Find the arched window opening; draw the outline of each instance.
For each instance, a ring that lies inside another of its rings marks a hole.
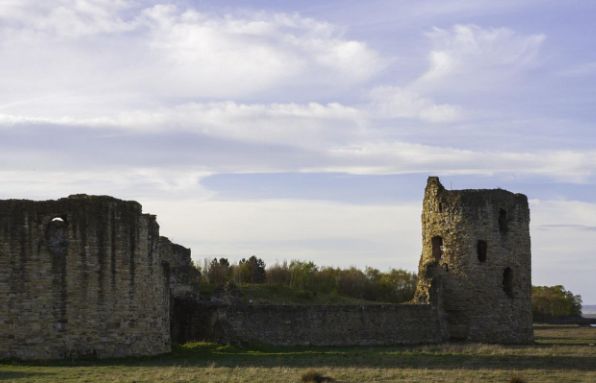
[[[55,255],[65,255],[68,246],[67,229],[67,223],[64,217],[56,216],[50,220],[46,228],[46,237],[47,245],[51,253]]]
[[[508,229],[508,222],[507,213],[504,209],[500,209],[499,211],[499,215],[498,220],[499,231],[503,234],[507,233]]]
[[[503,289],[507,296],[511,298],[513,298],[513,272],[511,268],[508,267],[504,269],[503,276]]]
[[[434,236],[431,241],[432,245],[432,255],[435,260],[438,261],[442,258],[443,254],[443,240],[441,236]]]
[[[487,242],[484,240],[478,240],[477,245],[477,252],[478,260],[481,262],[485,262],[487,258]]]

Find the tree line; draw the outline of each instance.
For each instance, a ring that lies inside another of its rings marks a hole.
[[[396,303],[406,302],[412,298],[416,287],[417,274],[399,269],[394,269],[384,272],[368,266],[364,271],[354,267],[347,268],[321,267],[312,262],[296,261],[277,263],[267,267],[262,259],[252,256],[247,259],[241,259],[236,265],[232,264],[225,258],[206,260],[203,269],[203,282],[215,286],[254,284],[264,284],[282,286],[323,294],[334,294],[373,301]]]
[[[236,264],[232,264],[225,258],[206,259],[202,271],[202,283],[217,287],[229,285],[240,286],[248,284],[264,284],[280,286],[322,294],[333,294],[379,302],[400,303],[409,301],[414,295],[417,279],[416,274],[402,269],[394,269],[384,272],[368,266],[364,271],[354,267],[346,268],[322,267],[312,262],[300,261],[277,263],[267,267],[263,260],[253,255],[247,259],[243,258]],[[532,308],[535,321],[555,318],[581,316],[582,299],[580,295],[575,295],[560,285],[554,286],[532,286]]]

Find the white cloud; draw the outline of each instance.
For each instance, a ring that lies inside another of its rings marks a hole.
[[[112,116],[98,114],[80,118],[75,118],[66,116],[58,117],[23,115],[0,114],[0,128],[13,128],[23,125],[41,124],[59,126],[85,127],[98,129],[107,128],[137,132],[189,132],[219,138],[233,139],[238,141],[288,145],[293,147],[320,148],[331,142],[349,142],[363,135],[367,120],[365,111],[337,103],[322,104],[318,103],[297,104],[293,103],[281,104],[244,104],[231,102],[189,103],[171,107],[161,107],[150,110],[134,110],[118,113]]]
[[[423,121],[435,123],[451,122],[456,121],[462,118],[462,112],[460,107],[454,105],[444,104],[437,104],[430,99],[422,96],[413,91],[403,88],[388,86],[381,86],[373,89],[370,94],[371,103],[371,107],[375,114],[381,117],[390,118],[400,118],[419,119]]]
[[[450,29],[435,28],[427,35],[433,47],[429,53],[429,67],[424,73],[400,86],[378,86],[370,91],[371,108],[379,116],[386,118],[396,118],[417,119],[423,122],[440,123],[451,123],[459,121],[471,115],[464,107],[450,103],[439,103],[434,100],[439,96],[444,99],[453,99],[458,94],[469,92],[476,94],[491,92],[502,86],[509,91],[511,84],[509,80],[521,71],[535,65],[537,56],[545,36],[540,34],[525,36],[506,28],[484,28],[474,25],[455,25]]]
[[[416,82],[415,86],[424,89],[431,89],[439,86],[469,89],[480,89],[484,87],[501,85],[502,81],[524,69],[536,64],[537,55],[545,39],[544,34],[521,35],[508,28],[484,28],[474,25],[455,25],[450,29],[434,28],[428,35],[434,48],[429,52],[429,68]]]
[[[41,171],[23,170],[18,171],[4,170],[0,171],[0,177],[3,181],[3,187],[0,193],[0,198],[54,199],[76,194],[110,195],[122,199],[132,199],[136,200],[166,198],[181,200],[191,198],[198,200],[210,198],[214,194],[206,190],[200,185],[200,179],[209,176],[209,172],[192,168],[180,169],[136,168],[129,167],[125,169],[119,168],[96,170]]]
[[[133,143],[135,135],[148,135],[145,141],[152,147],[143,148],[132,157],[117,148],[113,151],[118,156],[108,162],[110,166],[133,167],[145,162],[158,167],[187,166],[197,160],[205,171],[328,171],[361,174],[381,174],[423,172],[443,174],[468,174],[487,175],[498,174],[537,175],[560,181],[582,183],[596,176],[596,151],[589,149],[568,149],[548,150],[542,149],[502,151],[489,148],[463,149],[438,142],[433,145],[390,139],[382,128],[376,127],[369,111],[338,104],[241,104],[233,102],[205,103],[192,103],[170,108],[157,108],[153,111],[143,110],[83,119],[63,118],[57,119],[20,117],[0,114],[0,127],[7,131],[45,125],[44,137],[52,138],[51,128],[61,133],[64,126],[76,129],[87,127],[88,133],[79,133],[76,143],[85,137],[100,138],[104,130],[107,134],[132,135],[126,142]],[[14,168],[70,166],[75,168],[90,166],[86,150],[65,146],[66,152],[60,143],[55,149],[46,145],[14,147],[8,144],[1,152],[0,161]],[[186,145],[162,146],[152,141],[168,135],[175,137],[183,133],[200,138],[210,138],[220,140],[212,151],[200,150],[204,153],[187,153],[193,148]],[[271,145],[284,150],[257,154],[265,148],[258,145]],[[107,146],[117,143],[118,138],[100,140]],[[396,111],[388,102],[383,107],[391,107],[387,114]],[[420,109],[420,104],[415,103],[410,109]],[[249,151],[238,152],[243,144]]]
[[[62,1],[56,2],[11,2],[0,14],[0,57],[0,72],[11,74],[0,78],[0,87],[8,91],[0,94],[0,104],[14,112],[33,109],[51,111],[67,102],[72,114],[77,114],[78,109],[113,110],[143,104],[152,106],[180,98],[236,98],[286,90],[347,89],[376,75],[386,64],[379,54],[362,42],[346,38],[342,30],[330,24],[296,15],[277,13],[211,14],[191,8],[184,9],[169,5],[157,5],[147,8],[128,6],[124,2],[98,1]]]
[[[51,2],[43,2],[28,0],[4,0],[0,9],[0,20],[2,24],[0,34],[7,34],[13,38],[23,37],[38,38],[43,35],[51,41],[56,37],[68,39],[97,34],[122,32],[132,29],[131,25],[118,16],[118,12],[128,8],[127,1],[119,0],[55,0]]]
[[[299,104],[240,104],[233,102],[223,102],[225,103],[189,104],[147,115],[143,113],[126,115],[115,121],[115,125],[123,125],[131,128],[146,127],[157,129],[177,129],[188,130],[215,137],[227,138],[249,142],[274,143],[300,147],[320,147],[331,141],[344,141],[357,135],[361,126],[366,123],[361,112],[353,108],[334,103],[324,105],[319,103]]]
[[[383,174],[417,172],[448,174],[478,174],[485,175],[498,174],[539,175],[562,181],[581,183],[596,175],[596,150],[562,150],[550,151],[540,150],[529,153],[461,149],[442,146],[425,145],[402,142],[386,142],[369,142],[331,148],[329,152],[342,166],[330,167],[326,170],[346,171],[364,174]]]

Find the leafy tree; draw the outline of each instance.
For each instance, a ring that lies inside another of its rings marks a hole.
[[[540,320],[573,316],[581,316],[582,299],[580,295],[575,295],[570,291],[566,290],[562,285],[554,286],[532,286],[532,307],[534,318]]]
[[[312,284],[309,288],[309,290],[320,293],[328,294],[337,292],[337,280],[341,269],[329,267],[323,267],[317,271],[314,275],[312,280]]]
[[[225,258],[206,260],[203,268],[209,284],[213,286],[222,286],[229,282],[238,285],[249,283],[264,283],[277,286],[285,286],[299,290],[306,290],[310,293],[335,294],[374,301],[398,303],[410,300],[414,293],[416,285],[416,274],[404,270],[394,269],[384,272],[377,269],[368,267],[363,271],[354,267],[344,269],[329,267],[320,268],[312,262],[298,261],[292,261],[289,265],[285,262],[281,264],[277,263],[267,268],[263,260],[253,255],[247,259],[241,259],[237,265],[233,265]]]
[[[398,269],[392,269],[387,273],[383,273],[378,283],[381,285],[386,293],[386,300],[392,302],[402,302],[409,301],[414,295],[417,282],[417,275],[414,273]]]
[[[284,264],[275,264],[266,269],[266,282],[271,285],[286,286],[290,285],[291,278],[291,274],[288,267],[287,262],[282,263]]]
[[[303,289],[312,289],[312,284],[315,274],[318,270],[317,266],[312,262],[292,261],[289,266],[290,276],[290,287],[294,288]]]
[[[360,270],[352,266],[351,268],[342,270],[339,273],[337,281],[337,290],[338,294],[358,298],[366,298],[366,292],[369,287],[369,281],[364,273]]]
[[[248,260],[243,258],[239,262],[236,273],[238,277],[237,280],[238,283],[265,283],[266,277],[265,262],[261,259],[253,255]]]
[[[209,283],[218,286],[223,286],[226,282],[230,280],[231,275],[230,262],[225,258],[220,258],[219,260],[215,258],[209,263],[207,271],[207,276]]]

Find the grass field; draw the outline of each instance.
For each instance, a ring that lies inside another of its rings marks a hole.
[[[507,346],[457,343],[408,347],[304,348],[240,348],[203,343],[188,344],[178,348],[171,354],[161,357],[92,361],[32,363],[0,363],[0,382],[91,382],[125,382],[130,383],[165,382],[300,382],[303,374],[310,370],[316,370],[341,382],[504,382],[509,382],[512,376],[522,377],[526,382],[596,382],[596,329],[565,326],[538,326],[535,331],[537,344],[526,346]]]

